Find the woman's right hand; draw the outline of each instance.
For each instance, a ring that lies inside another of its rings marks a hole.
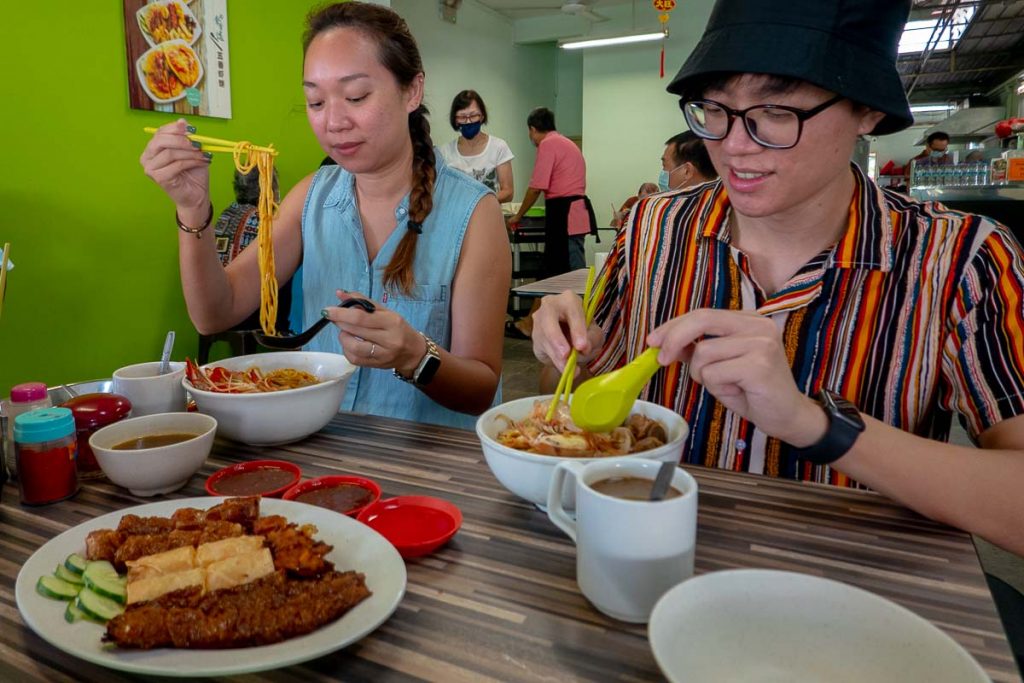
[[[572,348],[576,349],[578,354],[577,363],[581,365],[588,360],[600,346],[603,336],[602,330],[595,324],[587,328],[581,297],[568,290],[560,294],[545,296],[538,310],[533,313],[532,341],[535,355],[540,362],[555,366],[560,372],[564,367]]]
[[[139,158],[147,176],[154,180],[168,195],[179,209],[200,211],[205,215],[209,204],[209,166],[211,155],[205,154],[186,137],[189,127],[184,118],[158,128]]]

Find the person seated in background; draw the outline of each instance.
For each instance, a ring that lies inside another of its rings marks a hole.
[[[442,157],[447,165],[465,173],[486,186],[496,194],[499,204],[511,201],[514,195],[513,171],[511,162],[515,157],[503,139],[485,133],[481,129],[488,121],[487,109],[480,95],[475,90],[464,90],[457,94],[450,105],[449,123],[453,129],[460,133],[458,137],[439,148]]]
[[[236,200],[226,207],[217,220],[214,227],[216,249],[222,265],[226,267],[247,247],[257,239],[259,224],[257,208],[260,193],[258,172],[255,168],[246,174],[236,169],[234,173],[233,186]],[[288,334],[292,295],[291,280],[280,285],[279,290],[276,326],[284,334]],[[260,328],[260,311],[256,311],[242,322],[232,327],[231,330],[254,330]],[[276,202],[280,200],[279,176],[275,167],[273,177],[273,190]]]
[[[579,381],[617,368],[656,346],[661,366],[639,397],[679,411],[690,427],[681,452],[682,462],[789,479],[873,489],[929,517],[976,534],[1013,552],[1024,554],[1024,344],[1024,249],[1006,227],[990,219],[915,200],[880,187],[850,159],[859,136],[893,134],[914,122],[896,65],[898,42],[911,7],[911,0],[818,0],[812,4],[773,0],[717,0],[701,40],[670,84],[690,129],[702,137],[721,180],[640,200],[619,235],[603,269],[609,281],[589,327],[579,297],[571,292],[546,297],[534,316],[533,345],[536,357],[554,370],[563,368],[573,347],[578,351]],[[946,443],[954,413],[980,449]]]
[[[638,200],[655,193],[683,189],[716,179],[718,174],[711,162],[703,140],[691,131],[684,131],[666,140],[661,160],[662,167],[658,183],[644,183],[636,195],[627,199],[616,213],[610,226],[617,228],[622,226],[630,210]]]

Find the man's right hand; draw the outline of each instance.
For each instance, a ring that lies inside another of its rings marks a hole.
[[[581,297],[568,290],[560,294],[544,296],[540,307],[533,315],[533,329],[532,336],[534,354],[541,363],[554,366],[560,371],[564,368],[572,347],[578,351],[577,363],[581,368],[600,347],[603,340],[603,331],[596,325],[586,326]]]

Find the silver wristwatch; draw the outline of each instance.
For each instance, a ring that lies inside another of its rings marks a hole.
[[[406,377],[398,372],[397,368],[392,371],[395,376],[403,381],[422,386],[428,384],[434,377],[441,363],[439,349],[436,343],[420,331],[420,333],[426,344],[426,353],[413,372],[412,377]]]

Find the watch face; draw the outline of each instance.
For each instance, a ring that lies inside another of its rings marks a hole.
[[[424,385],[428,383],[432,380],[440,365],[440,358],[429,354],[424,360],[422,365],[415,377],[416,384]]]
[[[842,421],[858,431],[864,430],[864,423],[860,413],[855,406],[841,396],[830,391],[822,391],[822,402],[829,415]]]

